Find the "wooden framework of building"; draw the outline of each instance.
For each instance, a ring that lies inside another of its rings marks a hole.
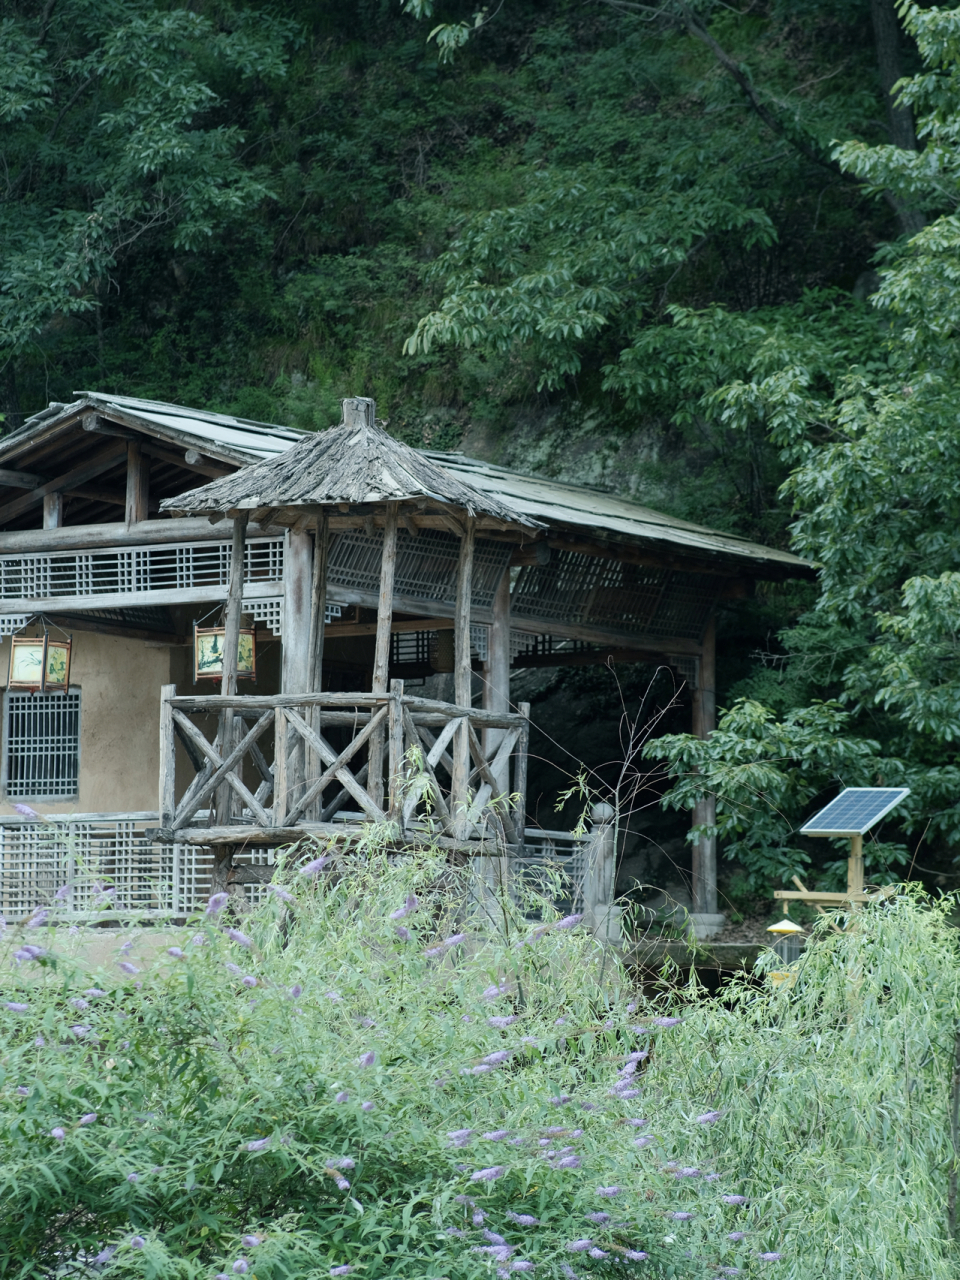
[[[654,659],[674,664],[693,688],[694,731],[705,736],[714,726],[714,610],[722,600],[747,594],[752,579],[811,575],[811,566],[791,555],[671,518],[594,490],[521,475],[470,459],[402,446],[377,423],[371,399],[346,400],[342,425],[310,435],[146,401],[86,394],[73,405],[54,405],[0,443],[0,635],[42,615],[49,624],[177,649],[191,641],[184,613],[201,605],[224,608],[226,664],[220,692],[179,694],[169,680],[155,691],[160,740],[158,838],[221,848],[286,843],[298,833],[346,834],[371,818],[393,820],[400,840],[430,828],[442,842],[483,853],[523,847],[528,710],[510,703],[510,670],[518,666]],[[282,666],[275,693],[239,694],[232,660],[243,618],[282,633]],[[452,630],[453,702],[412,697],[401,679],[438,668],[423,639],[442,650]],[[704,839],[694,853],[694,909],[716,912],[715,849]],[[332,653],[370,645],[367,677],[346,688],[331,688]],[[709,799],[694,815],[695,824],[713,820]],[[472,684],[479,670],[483,706],[473,706]]]

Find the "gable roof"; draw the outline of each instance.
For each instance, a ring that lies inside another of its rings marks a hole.
[[[542,523],[517,511],[516,507],[453,473],[434,458],[390,436],[380,425],[356,422],[309,434],[284,453],[242,469],[236,473],[164,501],[160,509],[180,515],[223,513],[236,510],[276,509],[424,500],[465,510],[470,515],[486,515],[503,522],[541,529]]]

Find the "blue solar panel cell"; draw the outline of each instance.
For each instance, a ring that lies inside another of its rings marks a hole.
[[[850,836],[864,833],[898,804],[910,793],[910,788],[847,788],[834,800],[807,822],[800,830],[801,834],[821,836]]]

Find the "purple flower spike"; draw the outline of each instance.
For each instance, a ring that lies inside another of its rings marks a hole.
[[[34,1047],[40,1049],[45,1047],[45,1041],[42,1036],[38,1035],[35,1039],[34,1043]]]
[[[329,861],[329,855],[324,855],[305,864],[300,870],[300,874],[304,876],[314,876],[318,875]]]
[[[36,820],[40,820],[40,815],[32,808],[26,804],[18,803],[12,807],[22,816]]]
[[[494,1166],[475,1171],[470,1178],[470,1182],[488,1182],[493,1181],[503,1176],[506,1172],[505,1166]]]
[[[525,1214],[518,1214],[509,1210],[504,1216],[509,1220],[521,1226],[531,1227],[540,1225],[540,1221],[531,1215]]]
[[[279,886],[272,884],[268,886],[269,891],[282,901],[288,904],[295,902],[294,896]]]
[[[593,1247],[593,1241],[590,1239],[579,1239],[572,1242],[567,1243],[565,1247],[568,1251],[575,1252],[584,1252]]]
[[[16,1013],[29,1012],[29,1005],[21,1002],[6,1002],[5,1006],[6,1010]]]
[[[494,984],[488,987],[483,992],[481,997],[485,1000],[493,1000],[508,993],[508,983]]]
[[[350,1096],[349,1092],[344,1090],[337,1093],[334,1098],[335,1103],[342,1104],[347,1102]]]
[[[571,929],[577,926],[583,920],[583,913],[569,915],[558,921],[554,927],[557,929]]]
[[[597,1247],[593,1247],[588,1252],[590,1257],[597,1259],[602,1259],[609,1256],[607,1252],[605,1252]]]
[[[409,894],[406,899],[404,906],[390,913],[390,918],[394,920],[402,919],[415,912],[419,909],[420,903],[415,894]]]
[[[258,984],[257,978],[251,975],[246,975],[242,980],[242,985],[249,989],[255,988]]]
[[[496,1029],[504,1029],[514,1023],[517,1019],[515,1015],[499,1016],[488,1018],[486,1023]]]
[[[367,1068],[373,1066],[376,1060],[376,1054],[372,1051],[368,1051],[362,1055],[357,1061],[359,1066],[362,1068]]]
[[[64,1129],[58,1126],[54,1128],[50,1131],[50,1136],[59,1141],[63,1141],[66,1135]]]
[[[610,1221],[611,1215],[606,1212],[590,1212],[585,1215],[588,1220],[598,1225],[602,1225]]]
[[[181,948],[175,946],[167,949],[167,954],[176,959],[180,959],[184,958],[184,953]]]
[[[124,972],[130,975],[134,975],[140,972],[139,968],[127,960],[118,961],[118,967]]]
[[[652,1020],[654,1025],[664,1029],[672,1028],[680,1023],[682,1019],[678,1017],[657,1017]]]
[[[25,927],[30,928],[36,928],[42,926],[46,921],[50,913],[48,909],[38,907],[27,921]]]
[[[466,1128],[454,1131],[450,1131],[447,1135],[451,1140],[451,1146],[457,1148],[461,1148],[467,1145],[474,1132],[472,1129]]]
[[[262,1242],[260,1237],[254,1234],[242,1235],[241,1242],[245,1248],[253,1248],[259,1246]]]
[[[270,1136],[256,1140],[252,1140],[246,1144],[246,1151],[254,1152],[266,1149],[271,1143]]]
[[[229,901],[229,895],[225,892],[219,892],[210,896],[204,913],[209,917],[216,917],[227,905]]]
[[[511,1052],[506,1050],[498,1050],[486,1056],[482,1059],[483,1063],[491,1065],[499,1065],[509,1060],[512,1056]]]
[[[43,948],[32,944],[28,944],[17,950],[14,954],[14,958],[18,964],[41,957],[45,953]]]
[[[24,1097],[29,1096],[30,1091],[28,1087],[24,1086],[17,1086],[16,1093],[20,1096]]]
[[[85,1038],[91,1032],[92,1028],[89,1026],[77,1024],[72,1026],[70,1029],[73,1034],[78,1038]]]
[[[721,1110],[715,1110],[704,1113],[697,1117],[697,1123],[703,1125],[715,1123],[723,1114]]]
[[[404,926],[398,924],[395,928],[395,932],[398,939],[406,942],[411,940],[412,936],[409,930]]]
[[[778,1252],[765,1252],[758,1255],[761,1260],[773,1262],[780,1261],[783,1256]]]
[[[619,1186],[611,1186],[609,1187],[598,1187],[596,1193],[599,1196],[605,1198],[611,1198],[620,1194],[621,1190]]]
[[[57,901],[66,901],[70,895],[70,886],[66,884],[57,889],[54,895],[54,899]]]
[[[83,1114],[79,1121],[79,1125],[83,1126],[95,1123],[98,1117],[96,1112]]]
[[[252,947],[252,940],[240,930],[233,928],[226,929],[226,935],[233,941],[247,949]]]
[[[139,1250],[144,1248],[146,1243],[145,1239],[141,1236],[138,1235],[131,1238],[130,1243],[131,1248]]]
[[[694,1215],[692,1212],[674,1212],[669,1215],[674,1221],[688,1221],[693,1219]]]
[[[500,1129],[499,1130],[489,1131],[481,1135],[483,1140],[492,1141],[502,1141],[509,1138],[511,1130]]]
[[[232,1265],[232,1271],[237,1274],[243,1274],[247,1273],[249,1269],[249,1265],[246,1259],[242,1258],[238,1258]]]
[[[535,1268],[535,1264],[528,1260],[519,1259],[512,1262],[511,1267],[511,1271],[532,1272]]]
[[[745,1239],[747,1233],[742,1231],[736,1231],[728,1233],[727,1238],[734,1242],[739,1242]]]
[[[373,1110],[376,1104],[372,1101],[366,1101],[361,1104],[361,1110],[365,1112],[369,1112]]]
[[[557,1169],[572,1169],[580,1167],[580,1158],[576,1155],[568,1155],[557,1162]]]
[[[355,1268],[351,1265],[347,1264],[330,1268],[330,1274],[332,1277],[346,1275],[352,1272]]]
[[[701,1171],[695,1167],[684,1167],[675,1172],[674,1176],[679,1179],[682,1178],[691,1178],[701,1176]]]
[[[631,1250],[625,1250],[623,1255],[625,1259],[632,1261],[637,1261],[646,1260],[649,1256],[645,1251]]]
[[[723,1202],[730,1205],[741,1205],[747,1203],[747,1197],[740,1195],[726,1195],[722,1197]]]

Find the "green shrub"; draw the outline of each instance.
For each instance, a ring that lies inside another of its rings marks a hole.
[[[281,1277],[410,1277],[603,1276],[944,1277],[956,1275],[945,1225],[950,1148],[948,1114],[958,970],[955,945],[941,913],[906,896],[862,913],[850,933],[824,933],[799,963],[796,984],[772,989],[746,981],[713,1001],[690,988],[643,1001],[616,960],[569,920],[532,920],[429,851],[400,861],[373,854],[284,871],[264,905],[236,919],[220,898],[152,965],[120,946],[112,970],[92,975],[56,955],[61,926],[9,931],[0,1030],[0,1273],[6,1276]]]

